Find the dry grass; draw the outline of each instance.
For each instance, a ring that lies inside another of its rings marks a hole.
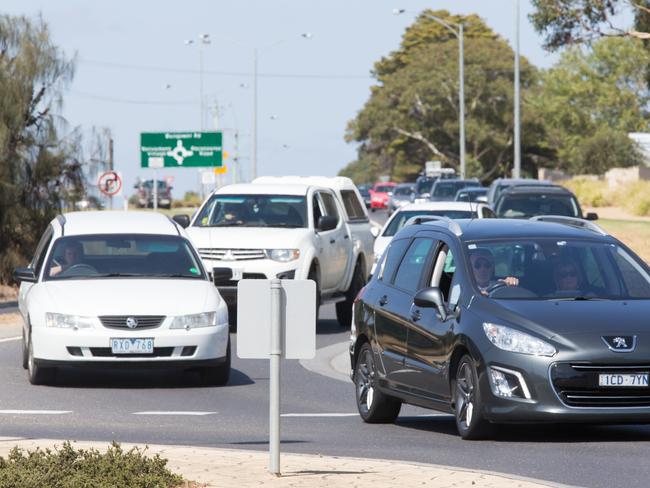
[[[0,284],[0,302],[15,301],[17,300],[18,293],[18,289],[15,287],[3,285]]]
[[[624,243],[633,250],[643,259],[650,264],[650,222],[635,221],[615,220],[602,219],[595,222],[612,235]]]
[[[0,326],[18,325],[22,325],[22,319],[20,314],[18,312],[14,313],[6,313],[0,314]]]
[[[613,196],[608,187],[605,181],[594,180],[577,177],[560,183],[573,192],[582,206],[599,207],[613,205]]]
[[[578,177],[561,183],[562,185],[573,191],[582,206],[598,207],[611,206],[620,207],[629,213],[636,216],[646,216],[650,215],[650,181],[644,181],[632,182],[622,185],[614,191],[610,189],[605,181],[593,180]]]

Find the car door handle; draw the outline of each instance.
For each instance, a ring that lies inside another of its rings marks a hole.
[[[334,244],[336,241],[335,239],[330,239],[330,244]]]
[[[344,235],[344,239],[349,239],[349,236],[348,235]]]
[[[421,314],[419,310],[414,310],[411,315],[411,319],[415,322],[419,321],[421,318]]]
[[[388,297],[385,295],[381,297],[379,301],[379,305],[382,306],[386,305],[388,302]]]

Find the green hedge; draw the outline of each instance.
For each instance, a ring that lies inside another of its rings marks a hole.
[[[30,451],[14,447],[7,458],[0,457],[0,488],[69,488],[149,488],[160,487],[169,488],[187,486],[182,477],[169,471],[166,467],[167,460],[162,458],[157,454],[152,457],[146,457],[143,450],[136,448],[125,451],[115,441],[104,454],[95,449],[75,449],[69,442],[65,442],[60,448]]]

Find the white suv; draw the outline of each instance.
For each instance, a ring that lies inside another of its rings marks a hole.
[[[267,184],[258,182],[225,186],[211,194],[193,218],[187,230],[207,268],[228,268],[232,270],[231,279],[218,283],[219,290],[231,309],[235,309],[238,279],[312,279],[317,283],[318,303],[335,302],[339,323],[350,327],[353,300],[364,284],[373,258],[371,251],[352,234],[344,208],[333,189],[302,183],[285,183]]]

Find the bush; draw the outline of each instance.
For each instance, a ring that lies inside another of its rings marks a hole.
[[[613,197],[605,181],[595,180],[586,178],[576,177],[569,180],[562,182],[562,185],[572,191],[576,196],[579,202],[583,206],[600,207],[613,205]]]
[[[171,487],[187,486],[182,477],[173,473],[166,468],[167,460],[163,459],[157,454],[152,458],[145,457],[142,450],[134,448],[126,452],[115,441],[104,454],[94,449],[86,450],[80,449],[76,450],[68,441],[59,449],[51,450],[38,448],[34,451],[25,451],[16,447],[12,449],[7,458],[0,457],[0,488],[82,487],[105,488],[122,487],[126,488]]]
[[[634,215],[641,216],[645,216],[650,215],[650,182],[644,181],[625,184],[618,190],[615,193],[617,204],[622,207],[628,212]]]

